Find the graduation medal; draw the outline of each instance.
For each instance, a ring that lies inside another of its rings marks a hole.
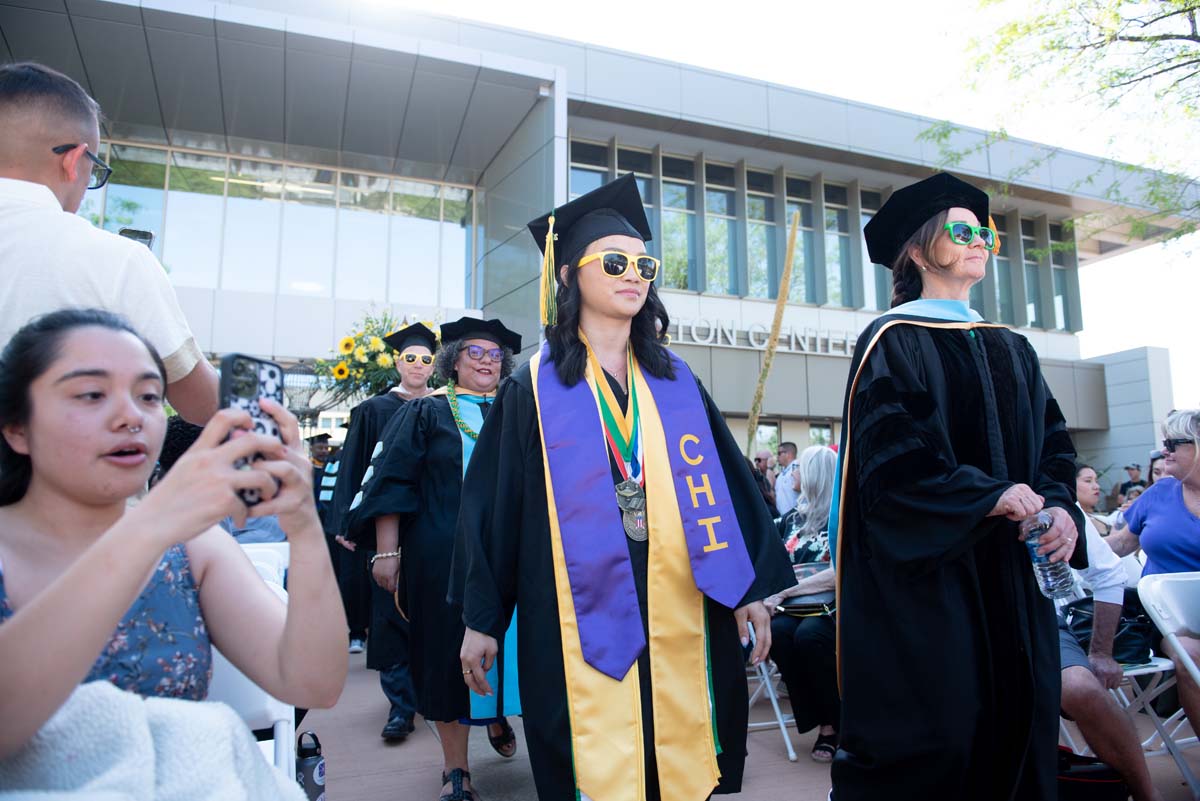
[[[622,522],[625,533],[632,541],[643,542],[648,539],[645,482],[643,470],[643,454],[636,388],[633,380],[634,370],[631,350],[629,354],[628,378],[630,390],[630,397],[627,410],[622,413],[595,355],[589,348],[606,440],[623,479],[615,488],[617,504],[622,514]]]

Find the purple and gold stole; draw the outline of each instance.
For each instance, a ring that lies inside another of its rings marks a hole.
[[[571,388],[561,382],[545,347],[530,361],[541,433],[576,782],[581,801],[642,801],[644,797],[644,748],[637,658],[646,646],[628,549],[617,503],[595,385],[606,377],[594,375],[590,364],[584,379]],[[737,521],[699,389],[687,365],[672,354],[676,380],[657,379],[642,372],[635,359],[630,377],[639,397],[644,448],[650,554],[647,583],[656,760],[662,785],[681,801],[702,801],[719,781],[714,712],[709,671],[704,596],[734,609],[753,581],[753,569]]]

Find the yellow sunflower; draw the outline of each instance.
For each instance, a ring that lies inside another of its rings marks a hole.
[[[355,347],[355,340],[351,337],[343,337],[338,344],[338,352],[343,355],[348,355],[354,351]]]
[[[376,362],[380,367],[387,368],[393,367],[394,361],[391,355],[386,353],[379,353],[376,358]]]
[[[360,380],[364,377],[364,369],[356,369],[354,372],[355,379]]]
[[[335,380],[341,381],[346,379],[350,375],[350,370],[345,362],[340,362],[332,369],[332,374]]]
[[[354,357],[357,362],[364,363],[370,361],[365,348],[361,345],[354,349]]]
[[[385,347],[385,344],[381,338],[377,336],[372,336],[369,341],[369,348],[371,352],[379,353],[383,351]]]

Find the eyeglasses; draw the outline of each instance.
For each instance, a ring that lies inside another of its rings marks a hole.
[[[987,249],[992,249],[996,241],[996,233],[991,229],[986,227],[972,226],[964,221],[945,223],[944,229],[949,231],[951,240],[957,244],[965,246],[970,245],[976,236],[980,238]]]
[[[482,361],[485,354],[492,362],[501,362],[505,356],[502,348],[487,348],[477,345],[467,345],[458,349],[460,353],[465,351],[470,359],[474,361]]]
[[[433,355],[408,353],[402,355],[400,358],[405,362],[409,364],[414,364],[419,359],[423,365],[427,366],[432,364],[434,360]]]
[[[91,179],[87,188],[89,190],[101,188],[106,184],[113,170],[109,165],[88,150],[84,150],[84,154],[92,163],[92,170]],[[64,144],[52,148],[52,152],[58,155],[62,155],[80,146],[80,144]]]
[[[625,275],[631,263],[636,265],[636,271],[639,278],[648,283],[656,279],[660,264],[659,260],[651,256],[645,255],[635,255],[619,251],[602,251],[583,258],[579,263],[580,268],[593,261],[600,260],[605,274],[611,277],[619,278]]]
[[[1192,439],[1182,438],[1177,439],[1164,439],[1162,442],[1162,450],[1167,453],[1174,453],[1179,446],[1195,444]]]

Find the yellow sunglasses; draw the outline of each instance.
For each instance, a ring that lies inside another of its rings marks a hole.
[[[608,250],[592,254],[582,259],[579,263],[580,268],[593,261],[600,261],[605,274],[614,278],[620,278],[627,273],[631,264],[635,264],[638,277],[647,283],[652,282],[656,279],[661,262],[656,258],[645,254],[639,255],[630,254],[622,251]]]
[[[419,358],[422,364],[427,366],[432,364],[434,360],[434,356],[427,354],[420,354],[409,353],[401,355],[400,359],[409,364],[414,364]]]

